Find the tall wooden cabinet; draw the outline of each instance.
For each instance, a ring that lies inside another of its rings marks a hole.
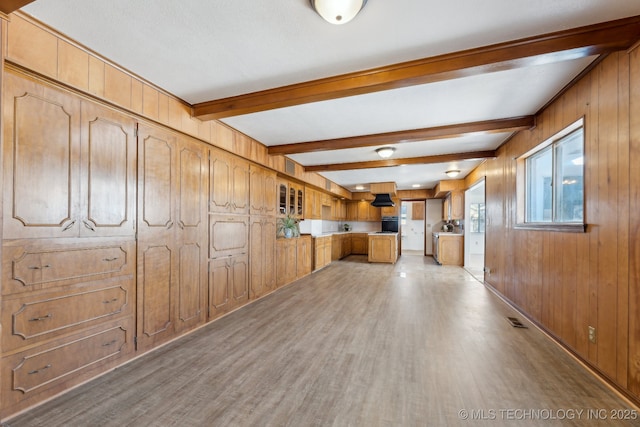
[[[135,122],[129,117],[28,77],[5,72],[3,99],[3,229],[1,306],[0,417],[5,417],[88,379],[122,363],[133,354],[135,330],[135,179],[136,151]]]
[[[139,197],[138,272],[138,345],[142,350],[151,348],[172,338],[177,334],[201,324],[206,320],[206,304],[207,211],[208,165],[207,152],[203,145],[159,128],[141,124],[138,135],[139,169]]]

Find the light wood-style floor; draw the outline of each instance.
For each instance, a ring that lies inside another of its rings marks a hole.
[[[437,266],[430,258],[404,254],[396,265],[366,263],[366,256],[351,256],[280,290],[201,329],[6,423],[10,426],[468,426],[568,426],[638,425],[639,421],[612,421],[612,410],[630,409],[626,404],[535,328],[515,329],[506,321],[507,316],[519,316],[462,268]]]

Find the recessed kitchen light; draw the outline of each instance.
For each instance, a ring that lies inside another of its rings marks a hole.
[[[414,188],[418,188],[422,185],[418,184],[413,184],[412,187]]]
[[[360,185],[356,185],[355,189],[358,190],[364,190],[364,186]]]

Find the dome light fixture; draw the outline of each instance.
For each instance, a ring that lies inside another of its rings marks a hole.
[[[395,153],[395,148],[391,147],[382,147],[375,150],[378,155],[382,158],[388,158],[393,155],[394,151]]]
[[[357,15],[367,2],[367,0],[310,0],[312,8],[324,19],[328,22],[337,25],[344,24],[352,20]]]
[[[445,172],[448,177],[453,178],[457,177],[460,173],[460,170],[449,170]]]

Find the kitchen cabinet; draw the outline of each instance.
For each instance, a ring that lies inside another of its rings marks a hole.
[[[250,260],[250,298],[255,299],[267,294],[276,289],[276,217],[252,216],[251,220],[249,236],[250,236],[250,246],[249,250]]]
[[[443,220],[460,220],[464,219],[464,192],[460,190],[456,190],[450,192],[446,197],[443,203]]]
[[[207,266],[207,224],[208,164],[207,147],[203,144],[155,126],[141,125],[139,129],[139,161],[138,220],[138,323],[138,349],[149,349],[176,336],[181,332],[196,327],[206,321]]]
[[[411,219],[414,220],[424,220],[425,218],[425,203],[426,202],[423,201],[419,202],[415,202],[411,203],[412,208],[411,211]]]
[[[280,287],[288,284],[311,273],[313,263],[312,244],[312,240],[310,235],[305,235],[298,238],[285,238],[277,239],[276,245],[277,259],[276,265],[277,267],[277,286]]]
[[[248,299],[248,281],[249,263],[247,254],[240,254],[209,260],[209,311],[208,315],[210,319],[214,319],[226,313],[247,303]]]
[[[250,173],[250,185],[249,189],[250,199],[250,215],[276,216],[277,210],[277,191],[276,174],[272,171],[254,164],[251,164],[249,169]]]
[[[368,239],[368,262],[387,263],[396,263],[398,255],[397,242],[398,238],[397,234],[369,234]]]
[[[7,72],[3,90],[4,117],[3,132],[3,207],[3,239],[77,237],[135,237],[136,122],[132,118],[105,107],[90,103],[64,91]]]
[[[249,197],[250,179],[249,163],[241,158],[218,149],[211,149],[209,154],[210,158],[210,187],[209,212],[216,213],[249,214],[249,207],[250,201]]]
[[[464,253],[463,236],[459,234],[449,233],[433,233],[433,240],[434,248],[438,247],[434,254],[434,257],[437,262],[442,265],[451,265],[462,266],[464,263]]]
[[[314,264],[313,271],[318,270],[330,264],[332,256],[332,236],[319,236],[314,238]]]
[[[393,206],[388,206],[379,208],[381,216],[399,216],[401,203],[399,199],[394,197],[392,197],[392,201],[393,201],[395,205]]]
[[[304,217],[304,208],[305,204],[304,197],[304,186],[300,184],[295,183],[284,180],[278,180],[278,214],[282,216],[289,214],[301,219]]]
[[[372,221],[372,222],[381,220],[381,209],[377,207],[371,206],[370,201],[363,200],[355,202],[349,202],[347,209],[347,219],[353,221]]]
[[[304,219],[322,219],[322,194],[321,192],[310,187],[306,186],[305,189],[305,197],[304,201],[305,205],[304,210]]]
[[[359,255],[367,255],[368,251],[368,235],[365,233],[351,233],[351,253]]]

